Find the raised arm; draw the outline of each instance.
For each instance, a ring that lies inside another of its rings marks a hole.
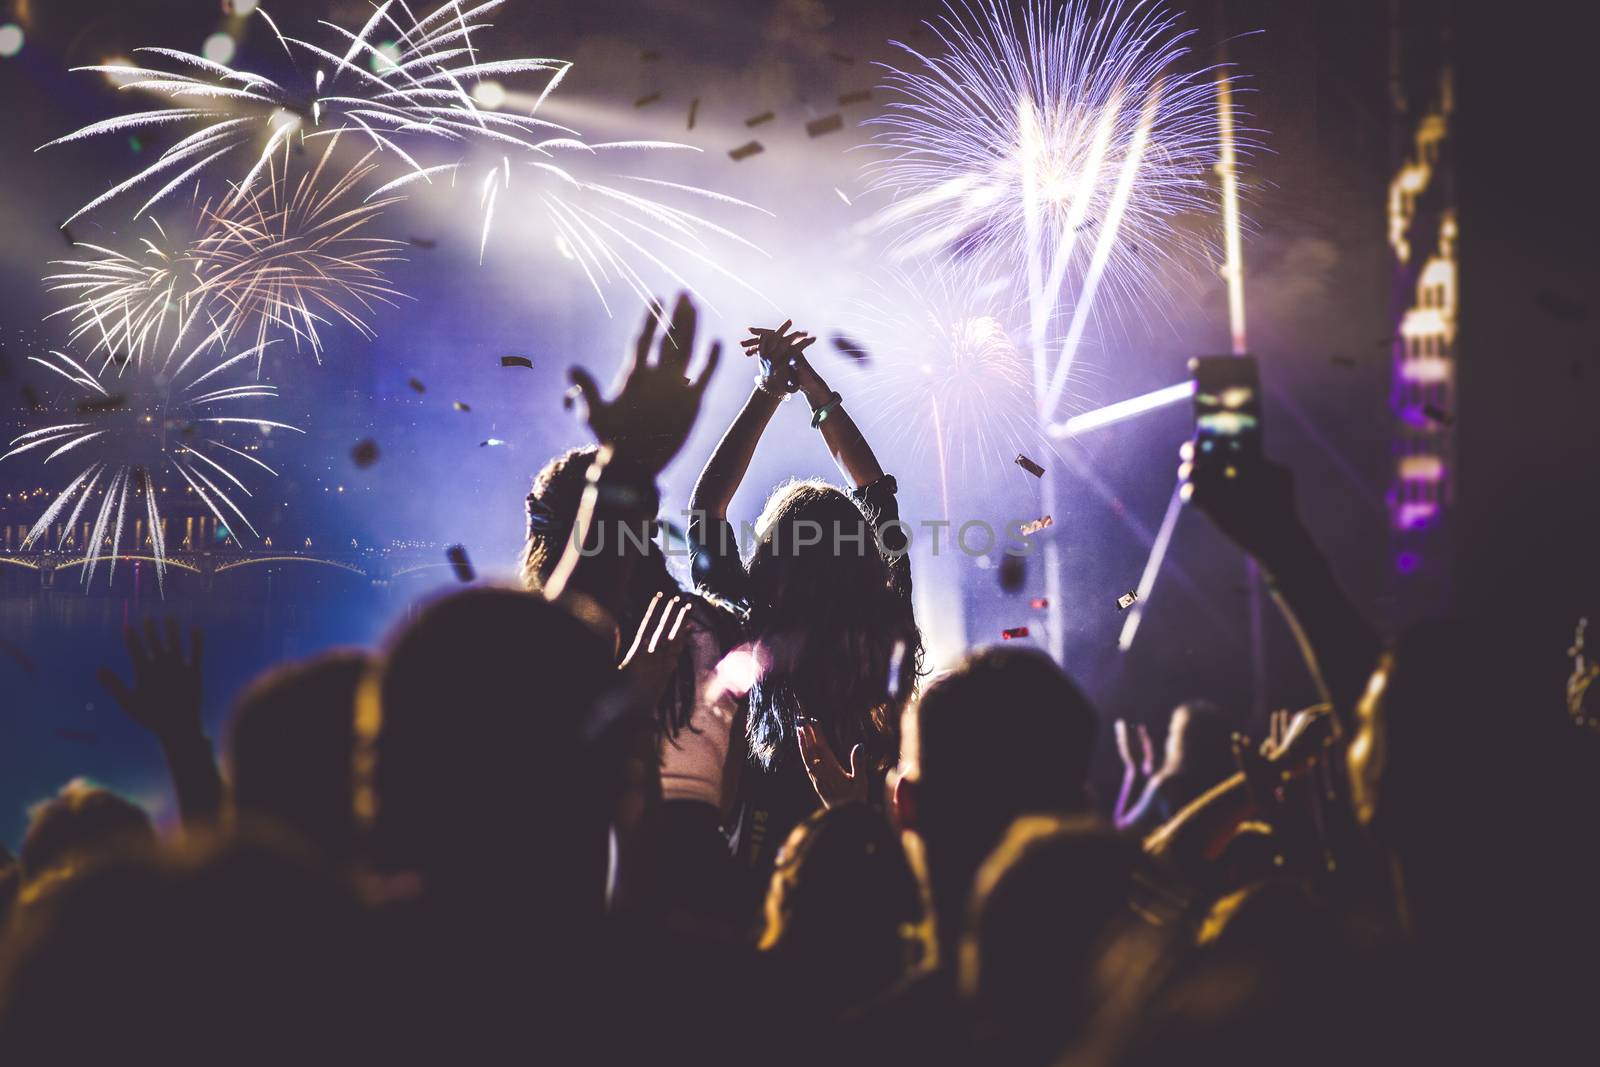
[[[1268,587],[1297,640],[1313,677],[1346,725],[1382,647],[1378,636],[1340,587],[1331,568],[1296,511],[1291,470],[1267,459],[1248,466],[1231,478],[1195,467],[1191,452],[1186,452],[1180,473],[1190,500],[1225,534],[1258,562],[1268,578]]]
[[[143,635],[131,625],[123,630],[133,670],[133,684],[126,684],[112,669],[101,667],[96,678],[113,697],[128,718],[146,730],[158,741],[168,766],[184,828],[191,831],[214,822],[222,812],[224,787],[202,719],[202,639],[198,629],[191,634],[190,652],[186,657],[176,620],[168,618],[165,643],[154,620],[145,622]]]
[[[794,363],[795,382],[811,406],[813,422],[818,427],[829,450],[840,470],[858,489],[880,480],[884,473],[867,441],[844,407],[843,398],[831,389],[823,378],[801,354],[797,354]]]
[[[797,388],[793,380],[793,362],[804,345],[810,343],[803,334],[785,334],[792,322],[786,321],[775,331],[754,331],[757,335],[746,342],[747,353],[758,355],[759,369],[754,386],[743,407],[712,453],[691,494],[689,511],[698,520],[713,521],[725,519],[730,502],[743,480],[758,444],[777,408]]]
[[[570,374],[585,398],[589,425],[601,447],[592,466],[571,539],[545,590],[551,600],[566,600],[580,616],[589,617],[596,606],[616,620],[620,613],[627,579],[647,543],[649,522],[655,517],[658,497],[654,480],[682,446],[698,414],[701,398],[719,359],[720,345],[711,345],[698,380],[687,377],[697,326],[696,310],[686,295],[680,296],[653,363],[649,358],[660,308],[651,308],[615,398],[607,402],[591,375],[577,367]]]

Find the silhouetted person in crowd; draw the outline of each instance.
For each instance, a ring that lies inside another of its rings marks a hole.
[[[980,869],[975,882],[970,925],[961,948],[960,975],[963,994],[975,1019],[978,1042],[984,1061],[1025,1064],[1050,1064],[1069,1043],[1080,1037],[1095,1008],[1094,969],[1102,952],[1126,926],[1138,921],[1131,906],[1136,875],[1145,861],[1137,843],[1092,819],[1037,815],[1018,819]]]
[[[782,965],[792,992],[786,1000],[796,1010],[830,1020],[846,1009],[865,1002],[890,987],[921,955],[917,933],[923,917],[922,895],[895,833],[881,813],[858,802],[816,812],[795,828],[779,853],[765,904],[765,925],[759,945]]]
[[[237,839],[211,844],[189,844],[169,855],[121,853],[71,878],[56,880],[19,907],[0,962],[0,1062],[50,1067],[139,1060],[195,1067],[207,1063],[392,1062],[391,1030],[369,1012],[374,985],[367,962],[366,925],[357,902],[324,874],[257,843]]]
[[[66,784],[57,795],[33,806],[18,858],[23,881],[33,882],[47,876],[69,876],[115,852],[153,847],[155,830],[145,809],[110,790],[79,779]]]
[[[282,665],[257,678],[235,702],[228,740],[235,817],[242,821],[266,820],[288,830],[329,858],[343,862],[350,858],[356,841],[352,801],[352,770],[354,719],[357,693],[366,673],[374,668],[374,658],[359,650],[329,652],[301,662]]]
[[[905,712],[900,765],[891,779],[891,813],[903,832],[904,843],[931,895],[938,965],[911,978],[866,1014],[859,1036],[863,1060],[900,1050],[912,1059],[969,1053],[970,1033],[958,1010],[955,963],[969,912],[973,882],[982,863],[1019,815],[1041,813],[1062,816],[1088,811],[1090,799],[1087,780],[1098,724],[1093,706],[1060,667],[1041,649],[1002,645],[973,652],[954,669],[935,678]]]
[[[742,865],[763,879],[789,830],[820,804],[880,798],[875,785],[898,758],[898,712],[914,685],[923,649],[912,611],[907,539],[899,519],[895,479],[885,473],[846,408],[802,354],[815,338],[787,333],[787,322],[776,331],[758,330],[746,344],[759,358],[760,372],[744,406],[710,457],[691,495],[689,535],[697,584],[739,615],[756,670],[745,713],[745,732],[752,768],[742,781],[737,846]],[[770,419],[794,392],[805,396],[823,443],[853,487],[847,492],[817,479],[787,482],[773,490],[756,522],[754,546],[742,545],[726,514]],[[900,678],[889,677],[898,661]]]

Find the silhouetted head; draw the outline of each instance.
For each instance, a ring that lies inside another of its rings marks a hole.
[[[569,541],[586,485],[588,472],[597,453],[596,445],[571,449],[550,460],[538,473],[526,498],[527,533],[519,564],[520,572],[525,589],[536,592],[543,590]]]
[[[836,751],[847,752],[858,743],[865,745],[869,765],[886,770],[896,755],[900,695],[890,696],[890,666],[897,644],[903,644],[903,677],[913,678],[921,657],[921,639],[903,599],[894,592],[890,568],[867,516],[849,495],[823,481],[809,480],[785,483],[771,494],[756,524],[757,542],[748,564],[752,614],[763,670],[750,697],[748,728],[751,751],[764,765],[773,766],[794,744],[794,718],[797,713],[816,719]]]
[[[1027,813],[1072,814],[1088,806],[1087,778],[1098,724],[1093,706],[1060,667],[1040,649],[999,645],[973,652],[956,668],[934,679],[904,716],[901,763],[892,792],[896,821],[923,841],[942,942],[948,945],[964,919],[972,876],[1014,818]]]
[[[57,795],[31,807],[30,820],[20,851],[19,861],[24,880],[33,881],[47,874],[71,873],[119,850],[152,847],[156,839],[152,823],[144,809],[114,792],[78,778],[64,786]]]
[[[1144,859],[1137,842],[1088,817],[1025,816],[1014,823],[977,873],[968,928],[960,955],[960,980],[990,1052],[997,1061],[1022,1064],[1050,1062],[1085,1023],[1093,1008],[1091,973],[1102,949],[1137,919],[1129,903],[1135,875]]]
[[[352,795],[353,723],[356,693],[366,672],[374,667],[375,659],[363,651],[329,652],[311,659],[274,668],[255,680],[236,702],[229,732],[229,761],[236,814],[243,820],[270,819],[333,858],[347,858],[355,840]]]
[[[538,874],[539,891],[568,905],[599,906],[603,899],[610,806],[620,786],[621,755],[590,735],[597,703],[617,680],[609,642],[544,598],[508,589],[481,588],[453,594],[433,602],[389,641],[379,684],[365,687],[357,708],[357,815],[372,825],[376,861],[383,867],[417,870],[434,889],[527,894],[525,879]]]
[[[882,814],[863,804],[850,804],[815,812],[793,830],[779,853],[767,894],[761,946],[794,968],[796,978],[832,1008],[841,1009],[882,991],[902,974],[916,952],[912,932],[924,915],[920,890],[895,833]]]

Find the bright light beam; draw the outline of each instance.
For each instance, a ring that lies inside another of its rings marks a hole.
[[[1108,405],[1080,414],[1060,423],[1054,423],[1046,428],[1047,435],[1057,439],[1068,438],[1183,401],[1193,396],[1195,385],[1191,380]]]
[[[1143,612],[1165,558],[1183,503],[1180,486],[1174,490],[1154,542],[1142,576],[1136,589],[1137,601],[1129,610],[1118,641],[1118,651],[1126,651],[1130,649],[1139,628]]]
[[[1048,419],[1059,403],[1102,277],[1115,244],[1125,214],[1158,108],[1162,85],[1158,82],[1150,92],[1127,150],[1098,241],[1075,302],[1072,318],[1052,375],[1048,393],[1040,409],[1041,418]]]
[[[1242,258],[1238,201],[1233,112],[1231,101],[1231,83],[1225,75],[1218,78],[1218,117],[1220,141],[1220,159],[1216,167],[1221,185],[1225,248],[1224,274],[1227,284],[1232,353],[1237,356],[1245,355],[1247,351]]]

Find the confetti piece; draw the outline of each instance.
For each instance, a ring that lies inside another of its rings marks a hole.
[[[582,397],[582,391],[578,386],[574,385],[564,392],[562,398],[562,406],[564,410],[572,411],[576,403]]]
[[[415,377],[408,378],[408,386],[417,393],[421,394],[426,392],[426,386]]]
[[[465,548],[458,543],[447,548],[446,556],[452,567],[455,577],[460,581],[464,583],[472,582],[475,578],[475,573]]]
[[[533,366],[532,360],[528,357],[515,355],[508,355],[500,357],[500,365],[503,367],[522,367],[532,370]]]
[[[1129,591],[1117,597],[1117,603],[1119,610],[1125,610],[1133,605],[1138,599],[1137,593],[1133,591]]]
[[[852,359],[860,361],[867,361],[870,357],[868,352],[863,345],[848,336],[841,333],[834,333],[829,340],[838,351]]]
[[[661,57],[661,52],[654,50],[646,50],[641,53],[641,62],[653,62],[658,61]]]
[[[1001,634],[1002,640],[1010,640],[1030,637],[1030,632],[1028,627],[1025,626],[1002,630]]]
[[[1426,404],[1422,409],[1424,415],[1432,421],[1446,427],[1453,426],[1456,418],[1453,414],[1433,404]]]
[[[813,138],[840,130],[843,125],[842,115],[835,113],[806,123],[807,135]]]
[[[127,405],[127,396],[122,394],[114,394],[100,399],[80,401],[75,408],[79,414],[96,414],[125,409]]]
[[[847,195],[842,190],[835,186],[834,190],[839,197],[847,206],[851,206],[851,202]]]
[[[461,401],[455,401],[453,404],[454,409],[461,412],[471,412],[471,406]]]
[[[414,236],[408,239],[408,243],[413,246],[422,249],[433,249],[437,247],[437,240],[429,238],[416,237]]]
[[[1024,556],[1007,554],[1002,557],[998,570],[999,585],[1004,593],[1015,593],[1021,590],[1025,582],[1026,576],[1026,564]]]
[[[379,456],[379,449],[377,443],[369,438],[358,442],[352,447],[351,454],[352,460],[358,468],[363,469],[371,467],[377,460]]]
[[[1034,598],[1030,600],[1030,608],[1037,610],[1043,610],[1049,608],[1049,600],[1046,598]]]
[[[751,141],[729,151],[729,156],[735,161],[740,161],[764,151],[763,145],[758,141]]]
[[[1038,520],[1026,524],[1021,527],[1021,534],[1025,537],[1039,532],[1046,528],[1053,526],[1053,518],[1047,515]]]
[[[1037,478],[1042,478],[1045,472],[1043,467],[1025,455],[1019,453],[1016,457],[1014,462],[1025,471]]]
[[[871,90],[864,89],[848,92],[840,95],[837,99],[837,103],[841,106],[845,106],[856,103],[867,102],[872,99],[872,95]]]
[[[688,112],[687,121],[687,129],[693,130],[695,126],[698,110],[700,103],[700,98],[696,97],[691,100]]]
[[[508,443],[503,440],[491,437],[479,443],[479,447],[490,447],[503,446]]]
[[[776,117],[774,112],[769,110],[758,114],[745,120],[745,125],[750,128],[770,122]]]
[[[662,95],[661,92],[657,91],[638,98],[634,102],[635,108],[641,108],[660,100]]]
[[[836,62],[845,65],[852,65],[857,62],[856,57],[838,52],[834,51],[830,51],[827,56]]]

